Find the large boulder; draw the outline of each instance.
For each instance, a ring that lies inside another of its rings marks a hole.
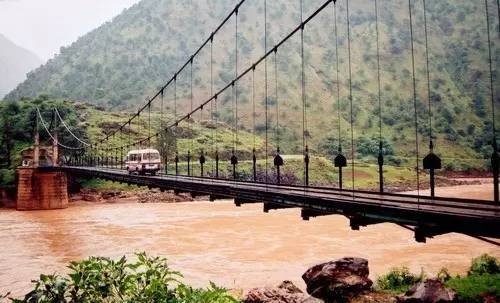
[[[407,291],[405,295],[397,298],[397,301],[401,303],[437,303],[456,302],[457,299],[456,292],[444,286],[443,283],[436,279],[428,279],[424,281],[416,284],[412,288]]]
[[[245,303],[319,303],[322,302],[305,294],[297,287],[290,281],[283,281],[278,287],[272,288],[267,287],[251,289],[244,298],[243,301]]]
[[[321,299],[327,302],[343,301],[347,298],[355,296],[370,290],[373,283],[368,277],[369,273],[368,265],[368,261],[362,258],[346,257],[339,260],[320,264],[312,267],[305,272],[302,277],[307,286],[307,292],[314,297]]]

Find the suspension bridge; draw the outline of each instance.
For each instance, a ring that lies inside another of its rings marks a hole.
[[[61,158],[55,160],[56,165],[42,169],[85,178],[101,178],[124,183],[189,193],[194,196],[206,195],[212,199],[234,199],[237,206],[247,203],[263,203],[264,211],[286,208],[300,208],[303,220],[326,215],[338,214],[349,217],[351,228],[355,229],[372,224],[391,222],[414,231],[416,241],[423,242],[429,237],[451,232],[457,232],[473,236],[500,238],[499,153],[497,144],[492,47],[498,40],[498,35],[492,33],[495,9],[488,0],[484,1],[484,24],[487,37],[488,94],[491,102],[491,129],[491,158],[489,164],[493,196],[492,201],[440,197],[436,195],[436,171],[442,168],[442,161],[435,149],[435,136],[433,132],[433,112],[436,105],[432,98],[427,13],[426,0],[407,1],[407,10],[409,22],[412,99],[415,137],[413,160],[418,194],[413,195],[390,192],[386,185],[385,166],[383,109],[384,101],[381,79],[383,72],[381,67],[380,10],[377,0],[372,1],[375,26],[377,107],[373,118],[378,124],[379,149],[375,154],[378,182],[376,190],[368,190],[355,187],[356,152],[354,135],[353,98],[352,43],[350,1],[325,1],[306,16],[300,0],[300,15],[294,28],[272,45],[269,38],[267,0],[263,0],[262,20],[264,24],[263,38],[264,44],[263,54],[248,66],[240,67],[242,52],[239,43],[239,17],[248,0],[241,0],[199,47],[159,90],[122,124],[95,142],[77,136],[66,123],[57,109],[51,110],[53,122],[47,123],[41,110],[37,110],[37,130],[40,124],[54,145],[62,149]],[[336,107],[338,117],[332,117],[332,128],[337,129],[337,151],[333,161],[337,182],[328,186],[313,184],[310,180],[310,167],[315,158],[315,149],[310,148],[309,120],[313,118],[309,112],[308,87],[304,36],[310,23],[322,14],[328,14],[333,38],[334,68],[331,104]],[[287,164],[281,149],[283,137],[280,119],[283,108],[280,92],[278,58],[281,51],[290,40],[299,38],[300,69],[301,159],[300,177],[298,182],[288,182],[283,175],[283,169]],[[214,50],[221,30],[233,25],[234,45],[233,59],[234,77],[216,89],[214,82]],[[162,160],[162,172],[156,176],[130,174],[124,167],[125,156],[129,150],[153,146],[159,147]],[[211,76],[207,84],[210,90],[204,98],[194,96],[194,66],[203,51],[209,54],[208,67]],[[263,71],[264,148],[260,151],[256,147],[256,102],[257,71]],[[184,149],[179,148],[178,140],[185,137],[186,130],[192,134],[196,118],[210,122],[211,136],[200,148],[194,148],[192,135]],[[418,108],[417,80],[427,84],[427,116],[425,120],[428,147],[422,149]],[[424,34],[425,55],[424,66],[417,66],[415,43],[416,13],[423,17],[423,23],[417,24]],[[241,82],[251,84],[243,89],[249,92],[253,111],[249,127],[243,126],[240,95],[243,90]],[[345,77],[348,105],[348,132],[342,131],[340,96],[341,77]],[[227,126],[232,134],[232,147],[221,146],[221,112],[228,113]],[[338,19],[341,13],[345,19],[347,58],[340,58],[340,38]],[[254,137],[251,154],[242,151],[239,135],[249,129]],[[61,143],[51,126],[58,121],[76,144]],[[186,76],[188,85],[188,104],[180,105],[179,88],[180,76]],[[348,62],[347,75],[340,72],[340,61]],[[417,77],[417,68],[425,68],[425,76],[422,80]],[[429,195],[420,194],[422,184],[430,188]],[[169,93],[173,105],[164,106]],[[248,176],[242,177],[243,165],[248,172]]]

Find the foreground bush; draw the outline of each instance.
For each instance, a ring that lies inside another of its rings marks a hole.
[[[462,302],[483,302],[485,297],[492,297],[500,301],[500,261],[496,258],[486,254],[481,255],[472,260],[470,268],[466,277],[457,276],[449,279],[446,283],[447,286],[457,291],[458,298]]]
[[[392,268],[388,273],[377,278],[377,286],[379,290],[388,291],[396,293],[403,293],[407,291],[411,286],[423,280],[425,277],[423,272],[419,275],[411,273],[407,267]]]
[[[118,261],[100,257],[92,257],[86,260],[78,262],[71,262],[69,266],[70,272],[67,276],[49,275],[41,275],[39,280],[33,281],[35,285],[33,290],[26,295],[23,300],[11,299],[11,302],[20,303],[100,303],[136,302],[141,303],[157,302],[178,303],[232,303],[238,301],[228,294],[227,290],[218,287],[212,283],[207,289],[195,289],[181,283],[178,279],[182,277],[180,273],[170,269],[165,258],[151,258],[144,253],[136,254],[138,260],[134,263],[128,262],[124,256]]]
[[[458,275],[454,277],[451,276],[446,268],[441,269],[437,275],[438,279],[445,284],[445,286],[456,291],[460,302],[472,303],[485,301],[486,297],[494,298],[492,302],[500,302],[500,261],[495,257],[484,254],[472,260],[467,276],[462,276]],[[405,267],[391,269],[390,273],[380,276],[377,280],[377,288],[384,292],[388,292],[392,294],[400,294],[404,293],[413,285],[425,279],[425,275],[423,272],[417,275],[412,273]]]
[[[452,278],[446,282],[446,286],[455,290],[460,302],[465,302],[476,303],[483,302],[485,297],[493,297],[498,300],[493,302],[500,302],[500,274],[484,274],[482,275],[474,275],[463,277],[458,276]]]
[[[473,275],[494,274],[500,274],[500,261],[496,258],[487,254],[484,254],[480,256],[473,259],[471,266],[468,272],[468,275]]]

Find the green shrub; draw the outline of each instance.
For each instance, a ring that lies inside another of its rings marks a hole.
[[[421,281],[425,278],[423,271],[418,275],[411,273],[407,267],[392,268],[388,273],[377,278],[377,285],[378,289],[392,292],[397,293],[402,293],[407,291],[412,285]]]
[[[473,259],[471,266],[468,273],[470,275],[495,274],[500,274],[500,261],[496,258],[487,254],[484,254],[480,256]]]
[[[117,261],[101,257],[91,257],[87,260],[76,262],[71,262],[69,266],[70,271],[67,277],[55,275],[41,275],[38,281],[33,281],[35,285],[33,290],[26,295],[23,300],[11,299],[14,303],[64,303],[69,302],[116,303],[149,302],[186,303],[233,303],[238,301],[229,295],[226,289],[220,288],[211,283],[209,289],[195,289],[180,282],[181,274],[169,268],[166,259],[158,257],[150,257],[143,253],[138,253],[136,263],[127,262],[127,258],[123,257]]]
[[[443,268],[439,269],[441,270],[437,273],[437,279],[443,283],[451,279],[451,276],[448,270],[448,269],[443,267]]]
[[[473,259],[471,263],[471,266],[468,272],[468,276],[464,277],[458,276],[448,279],[445,283],[447,287],[454,289],[457,293],[458,298],[460,302],[466,302],[470,303],[479,302],[483,302],[483,297],[489,295],[500,299],[500,263],[497,258],[484,254]]]
[[[218,287],[214,283],[210,283],[209,288],[205,289],[195,289],[190,286],[184,285],[183,284],[179,285],[176,292],[177,296],[178,302],[187,303],[191,302],[202,303],[210,303],[214,302],[227,303],[235,303],[240,302],[228,294],[226,289]]]
[[[135,185],[130,185],[123,183],[115,182],[102,179],[94,178],[95,179],[80,180],[80,185],[81,183],[82,188],[97,190],[102,191],[126,191],[124,192],[136,191],[140,189],[140,187]]]
[[[15,170],[11,169],[0,169],[0,185],[10,185],[15,183]]]
[[[450,279],[445,285],[450,288],[454,289],[457,293],[458,298],[460,302],[469,302],[467,303],[483,302],[483,296],[487,295],[491,295],[500,298],[500,274],[484,274],[482,275],[475,275],[464,277],[458,276]]]

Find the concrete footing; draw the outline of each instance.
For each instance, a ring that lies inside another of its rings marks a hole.
[[[17,189],[16,210],[46,210],[67,208],[69,203],[66,174],[62,172],[45,171],[33,168],[20,168],[16,170],[17,178]]]

